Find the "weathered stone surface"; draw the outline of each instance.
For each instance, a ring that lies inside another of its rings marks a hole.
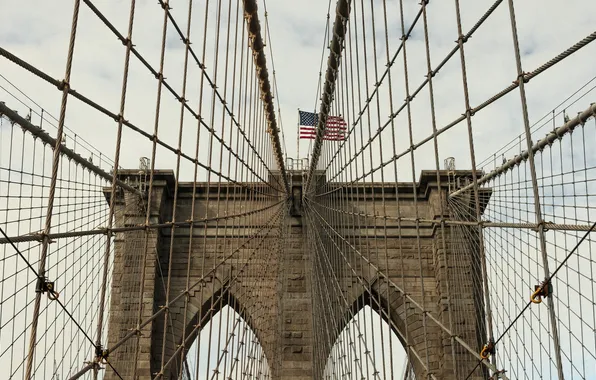
[[[162,359],[175,358],[163,373],[165,379],[177,379],[183,355],[195,338],[197,330],[208,322],[209,317],[226,305],[233,306],[250,325],[263,347],[273,379],[295,380],[320,378],[313,364],[313,355],[318,349],[330,353],[331,346],[313,331],[313,285],[311,281],[311,257],[307,249],[303,204],[295,202],[284,210],[271,230],[262,232],[283,205],[275,206],[282,200],[272,195],[250,195],[247,203],[247,189],[222,183],[218,193],[212,186],[181,183],[179,187],[175,221],[212,218],[210,222],[189,226],[118,233],[115,242],[109,321],[108,348],[113,345],[161,309],[161,314],[141,328],[140,334],[128,340],[110,355],[110,360],[125,379],[130,380],[135,367],[140,380],[151,379],[162,367]],[[338,278],[343,296],[356,310],[367,305],[380,305],[405,346],[410,348],[410,358],[419,379],[428,375],[416,358],[417,354],[437,379],[454,379],[454,361],[460,376],[476,365],[476,360],[405,297],[404,292],[477,351],[485,339],[483,302],[478,281],[479,255],[469,245],[469,237],[477,233],[474,229],[439,229],[436,225],[406,222],[399,225],[395,219],[359,218],[359,228],[345,228],[333,217],[329,216],[329,223],[339,223],[336,228],[362,257],[351,252],[347,258],[358,275]],[[400,184],[405,189],[398,201],[389,197],[396,184],[373,184],[356,192],[338,191],[344,210],[372,215],[400,216],[413,218],[416,210],[410,184]],[[150,207],[151,223],[167,223],[173,218],[173,173],[159,170],[154,176]],[[437,219],[446,215],[445,189],[437,189],[433,172],[418,183],[417,210],[421,219]],[[143,225],[147,211],[138,197],[128,194],[117,198],[116,226]],[[344,313],[333,317],[339,334],[348,321],[343,317],[349,312],[347,306]],[[218,221],[213,218],[244,213],[266,208],[263,212]],[[174,329],[164,332],[164,314]],[[124,172],[123,177],[135,180],[137,171]],[[302,177],[294,175],[292,183],[299,187]],[[368,262],[388,276],[381,278]],[[106,371],[106,380],[116,379],[112,371]],[[385,201],[381,203],[380,188],[385,193]],[[169,284],[169,296],[163,284]],[[193,189],[196,193],[193,210]],[[259,239],[249,240],[256,233]],[[162,311],[169,298],[169,307]]]

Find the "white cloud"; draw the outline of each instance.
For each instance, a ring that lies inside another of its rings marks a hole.
[[[297,108],[308,110],[315,106],[321,56],[326,63],[328,51],[322,51],[328,2],[307,0],[298,2],[270,1],[267,5],[287,153],[290,158],[296,155]],[[72,11],[72,2],[43,2],[27,0],[12,4],[5,0],[0,6],[0,46],[61,81],[64,74]],[[515,1],[523,69],[533,70],[592,32],[595,4],[581,0]],[[113,112],[118,113],[124,61],[124,46],[83,3],[77,33],[71,85],[74,89]],[[516,77],[508,9],[505,0],[465,45],[470,104],[475,107],[510,84]],[[527,88],[530,122],[535,122],[595,75],[594,64],[596,45],[591,44],[529,82]],[[477,162],[481,162],[523,131],[518,90],[514,91],[478,113],[472,119]],[[67,108],[66,125],[89,143],[87,147],[78,146],[83,156],[101,153],[112,160],[115,154],[116,122],[70,96]],[[131,62],[124,118],[151,135],[154,129],[157,81],[134,56]],[[437,128],[444,127],[465,112],[459,57],[457,53],[434,78]],[[159,67],[163,11],[154,1],[137,1],[133,38],[135,46],[154,69]],[[454,2],[434,0],[428,6],[432,67],[436,66],[455,45],[457,33]],[[60,91],[5,59],[0,57],[0,73],[56,118],[60,110]],[[410,147],[406,109],[395,118],[396,142],[389,126],[363,155],[367,170],[391,159],[395,142],[397,154]],[[228,84],[224,86],[225,55],[225,28],[221,28],[219,62],[215,65],[217,2],[210,1],[206,40],[206,63],[209,76],[217,79],[218,90],[230,100],[232,92],[232,68],[228,68]],[[458,168],[469,168],[470,158],[465,121],[439,136],[439,159],[454,155]],[[167,82],[180,94],[182,87],[184,45],[168,24],[164,70]],[[427,71],[422,26],[420,21],[407,44],[410,94],[421,84]],[[379,124],[376,103],[372,104],[370,124],[367,117],[355,128],[359,138],[350,140],[352,154],[368,140],[370,127],[372,134],[389,120],[388,83],[386,78],[380,89]],[[180,103],[164,88],[157,135],[166,143],[177,147]],[[432,133],[428,91],[425,87],[412,102],[412,131],[414,144]],[[125,128],[120,165],[125,168],[136,167],[140,156],[151,156],[152,142]],[[408,181],[422,169],[435,169],[432,141],[415,150],[416,173],[412,174],[408,154],[398,160],[400,180]],[[201,114],[220,136],[229,134],[229,118],[222,116],[222,107],[207,86]],[[123,35],[127,34],[129,1],[96,1],[98,7]],[[274,162],[263,134],[264,123],[251,124],[238,109],[238,92],[236,88],[235,116],[261,151],[268,166]],[[204,1],[195,1],[192,16],[191,45],[201,60],[204,34]],[[350,121],[374,83],[372,46],[369,42],[367,56],[369,68],[367,85],[362,66],[355,78],[362,86],[361,99],[355,94],[356,110],[346,106],[342,111]],[[367,21],[367,34],[374,26],[377,39],[377,64],[380,76],[386,63],[382,2],[375,4],[375,26]],[[399,2],[391,0],[387,2],[389,17],[389,56],[393,56],[400,43]],[[401,54],[391,69],[394,111],[402,105],[406,96]],[[462,27],[465,34],[491,4],[485,2],[462,0]],[[198,110],[201,71],[191,57],[188,72],[187,98],[192,109]],[[1,79],[0,100],[24,114],[33,105]],[[181,150],[193,157],[196,144],[196,120],[186,112]],[[174,169],[176,155],[158,147],[156,164],[159,169]],[[182,29],[186,30],[187,2],[172,1],[172,13]],[[219,160],[220,144],[214,144],[212,168],[219,172],[227,172],[227,153]],[[208,162],[209,143],[208,134],[203,127],[199,156],[201,162]],[[416,1],[404,4],[406,29],[410,25],[419,7]],[[569,108],[570,114],[585,109],[595,96],[591,93]],[[0,160],[3,165],[7,162],[7,129],[2,129]],[[193,165],[183,160],[180,178],[192,181]],[[222,23],[227,26],[227,2],[222,2]],[[384,172],[386,180],[393,180],[392,168]],[[230,146],[235,147],[237,139],[224,137]],[[306,144],[303,140],[300,155],[306,156]],[[45,127],[52,136],[56,133],[47,122]],[[272,81],[271,56],[266,52]],[[378,172],[366,180],[381,180]],[[200,170],[200,179],[207,178],[206,170]],[[260,3],[261,20],[264,24],[263,7]],[[264,175],[263,167],[258,165],[259,174]],[[19,104],[11,94],[27,104]],[[232,32],[236,15],[232,14]],[[68,135],[67,144],[75,140]],[[507,155],[516,153],[516,146]]]

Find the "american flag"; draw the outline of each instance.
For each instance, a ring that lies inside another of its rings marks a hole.
[[[340,116],[328,116],[326,126],[325,134],[323,138],[324,140],[333,141],[338,141],[345,140],[347,125],[346,121]],[[316,139],[316,129],[318,122],[318,115],[315,113],[299,111],[300,122],[299,139]]]

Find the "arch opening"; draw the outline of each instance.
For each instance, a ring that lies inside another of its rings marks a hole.
[[[270,367],[264,350],[256,334],[244,318],[232,306],[226,305],[214,314],[197,335],[193,343],[186,354],[179,379],[192,380],[239,379],[249,378],[260,379],[271,379]]]
[[[350,378],[355,379],[415,379],[413,368],[409,363],[404,346],[395,331],[379,313],[368,305],[364,305],[344,326],[331,348],[324,371],[324,379]]]

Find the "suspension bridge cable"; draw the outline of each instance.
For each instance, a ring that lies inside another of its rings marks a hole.
[[[0,104],[0,286],[0,363],[10,378],[179,379],[252,378],[274,379],[295,374],[315,378],[428,379],[589,378],[596,356],[593,351],[596,322],[596,263],[588,235],[594,231],[595,163],[590,144],[596,137],[594,104],[574,115],[578,101],[593,93],[585,61],[596,35],[582,22],[556,29],[559,39],[546,47],[527,39],[528,12],[509,1],[497,0],[475,10],[453,2],[349,1],[328,2],[321,62],[329,50],[324,82],[321,69],[315,96],[320,113],[307,176],[284,175],[286,147],[281,115],[280,83],[285,85],[272,44],[275,27],[266,3],[245,0],[209,1],[175,7],[167,0],[143,7],[136,2],[108,6],[85,0],[73,4],[64,80],[51,77],[53,58],[39,63],[18,44],[0,48],[0,54],[13,69],[0,88],[17,105]],[[90,46],[110,74],[109,81],[83,62]],[[337,115],[343,139],[323,140],[329,115]],[[59,91],[26,96],[23,75],[35,85],[52,84]],[[512,38],[494,40],[487,27],[507,24]],[[57,302],[40,302],[39,286],[61,291]],[[553,57],[529,72],[522,69],[538,56]],[[58,99],[59,118],[39,106]],[[98,42],[89,43],[89,26],[99,26]],[[523,134],[515,130],[515,117],[523,121]],[[547,298],[548,309],[530,306]],[[571,7],[551,6],[561,15]],[[448,116],[460,104],[462,115]],[[559,26],[546,15],[539,21]],[[554,99],[550,87],[567,100]],[[111,60],[122,58],[114,72]],[[286,40],[280,47],[297,49]]]
[[[36,292],[48,293],[48,298],[51,300],[56,302],[87,340],[91,343],[93,347],[98,348],[93,340],[82,327],[80,323],[76,320],[72,314],[61,301],[59,298],[59,294],[54,287],[54,282],[47,282],[47,279],[39,274],[33,267],[24,255],[20,251],[13,241],[7,236],[4,230],[0,226],[0,232],[22,260],[24,261],[27,266],[33,273],[37,279],[37,286],[40,290]],[[106,362],[117,375],[121,380],[122,378],[112,365],[112,364],[107,361]]]

